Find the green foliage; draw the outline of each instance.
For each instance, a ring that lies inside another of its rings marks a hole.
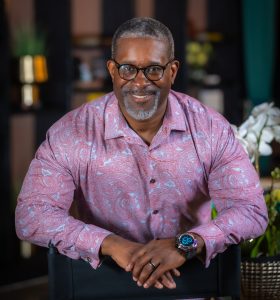
[[[40,32],[35,32],[35,30],[28,28],[22,28],[17,30],[14,37],[13,51],[15,56],[18,57],[26,55],[46,55],[46,38],[44,34]]]
[[[249,257],[270,256],[274,256],[280,254],[280,188],[275,188],[276,181],[280,179],[280,168],[275,168],[271,173],[272,182],[271,187],[265,194],[265,200],[267,207],[268,211],[268,215],[269,221],[267,229],[263,235],[253,240],[245,242],[242,246],[242,250],[245,255],[249,253]]]
[[[213,202],[211,204],[211,218],[212,220],[216,218],[218,214],[215,206]]]
[[[212,46],[209,42],[204,42],[192,41],[187,44],[186,49],[186,60],[189,66],[193,68],[204,68],[207,64],[210,58],[213,51],[213,47]]]

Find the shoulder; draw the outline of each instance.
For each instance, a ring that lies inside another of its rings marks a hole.
[[[64,166],[70,167],[75,165],[77,159],[86,153],[90,153],[90,149],[95,144],[98,137],[103,135],[104,129],[104,113],[108,104],[111,100],[111,94],[107,94],[99,99],[92,102],[86,103],[76,109],[69,112],[51,126],[46,135],[45,141],[40,146],[36,154],[36,158],[42,158],[46,159],[50,157]]]
[[[210,107],[207,106],[198,100],[186,94],[178,92],[172,91],[170,93],[171,98],[176,99],[180,106],[181,106],[182,110],[185,115],[187,120],[190,125],[192,124],[196,126],[196,129],[199,125],[206,130],[215,127],[219,128],[223,127],[229,128],[231,127],[228,121],[219,113]]]
[[[94,101],[88,102],[73,110],[69,112],[52,125],[48,131],[49,135],[53,136],[57,135],[72,136],[80,135],[81,133],[85,133],[89,130],[93,131],[95,127],[103,127],[105,111],[108,104],[111,100],[113,93],[110,93],[105,95]]]

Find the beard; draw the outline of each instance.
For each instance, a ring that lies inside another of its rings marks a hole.
[[[123,104],[128,114],[134,119],[139,121],[143,121],[148,119],[152,117],[157,111],[159,107],[160,101],[160,89],[155,87],[139,88],[134,88],[124,87],[122,91]]]

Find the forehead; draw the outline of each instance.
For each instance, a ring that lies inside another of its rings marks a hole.
[[[120,38],[117,42],[117,48],[116,55],[115,59],[120,63],[133,63],[139,65],[150,63],[157,63],[161,64],[167,62],[169,58],[169,51],[167,42],[165,40],[147,37],[143,38]]]

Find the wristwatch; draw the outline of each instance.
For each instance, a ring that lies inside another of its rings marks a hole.
[[[197,241],[193,235],[189,233],[184,233],[176,236],[176,246],[179,251],[188,259],[189,259],[193,258],[196,254],[197,248]]]

